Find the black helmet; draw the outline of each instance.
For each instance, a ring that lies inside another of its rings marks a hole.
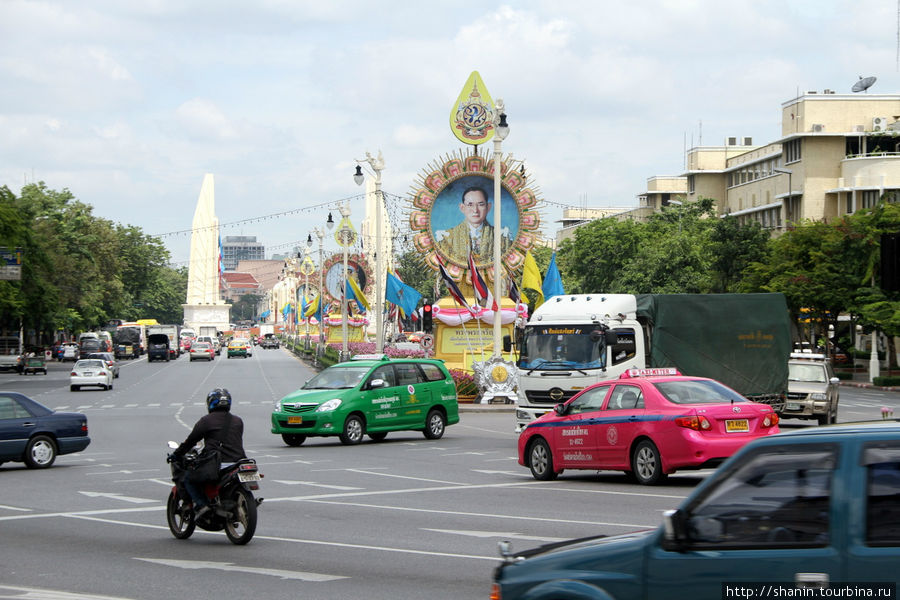
[[[230,411],[231,402],[232,402],[231,396],[228,390],[223,388],[216,388],[207,394],[207,401],[208,411],[211,412],[218,410]]]

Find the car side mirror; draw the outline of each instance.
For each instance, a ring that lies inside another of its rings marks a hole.
[[[688,518],[686,513],[679,508],[674,510],[668,510],[663,513],[663,517],[664,533],[662,541],[662,545],[663,549],[668,550],[681,551],[686,543],[688,538],[687,531],[687,524]]]
[[[563,403],[559,403],[554,406],[554,411],[557,415],[562,416],[566,414],[567,409],[567,405]]]
[[[837,377],[833,377],[828,381],[832,384],[839,384],[841,380]]]
[[[383,379],[377,378],[371,381],[369,385],[369,389],[375,389],[387,387],[386,383]]]

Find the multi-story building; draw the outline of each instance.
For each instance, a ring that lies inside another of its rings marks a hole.
[[[544,244],[555,248],[564,240],[574,235],[574,231],[580,226],[591,221],[608,217],[613,216],[629,209],[622,207],[615,207],[611,208],[592,208],[564,209],[561,221],[558,221],[562,226],[557,230],[554,243]]]
[[[225,236],[222,240],[222,251],[223,269],[227,271],[231,271],[235,270],[239,261],[244,260],[261,260],[265,259],[265,246],[257,241],[256,236]]]
[[[754,219],[770,230],[780,231],[793,222],[804,220],[830,220],[875,204],[885,193],[890,201],[896,201],[900,191],[900,94],[840,95],[826,89],[824,93],[808,92],[782,104],[782,130],[780,138],[762,146],[746,146],[701,147],[689,149],[687,156],[688,202],[707,197],[715,199],[719,215],[734,215],[745,221]]]
[[[900,201],[900,94],[838,94],[826,89],[823,93],[811,91],[782,103],[782,136],[764,145],[755,145],[750,137],[728,137],[721,146],[699,146],[688,149],[685,158],[686,171],[681,176],[655,176],[648,179],[647,190],[638,195],[638,207],[617,213],[615,218],[642,220],[667,205],[710,198],[715,200],[718,214],[736,216],[743,222],[754,220],[775,233],[782,231],[791,223],[806,220],[830,220],[874,205],[884,196],[890,201]],[[565,237],[569,237],[577,226],[606,214],[564,226]]]

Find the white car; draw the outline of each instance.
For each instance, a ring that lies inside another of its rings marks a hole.
[[[63,344],[63,348],[62,355],[60,360],[64,362],[69,360],[73,361],[77,361],[79,356],[79,347],[77,343],[72,342],[68,342]]]
[[[78,391],[83,386],[98,386],[106,390],[112,389],[113,385],[113,373],[104,360],[100,359],[83,359],[77,361],[70,374],[70,391]]]

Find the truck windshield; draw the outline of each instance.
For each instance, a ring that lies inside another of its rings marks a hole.
[[[589,369],[605,367],[605,346],[591,337],[591,332],[598,328],[594,326],[572,325],[553,325],[551,326],[533,326],[526,328],[518,366],[523,369]]]

